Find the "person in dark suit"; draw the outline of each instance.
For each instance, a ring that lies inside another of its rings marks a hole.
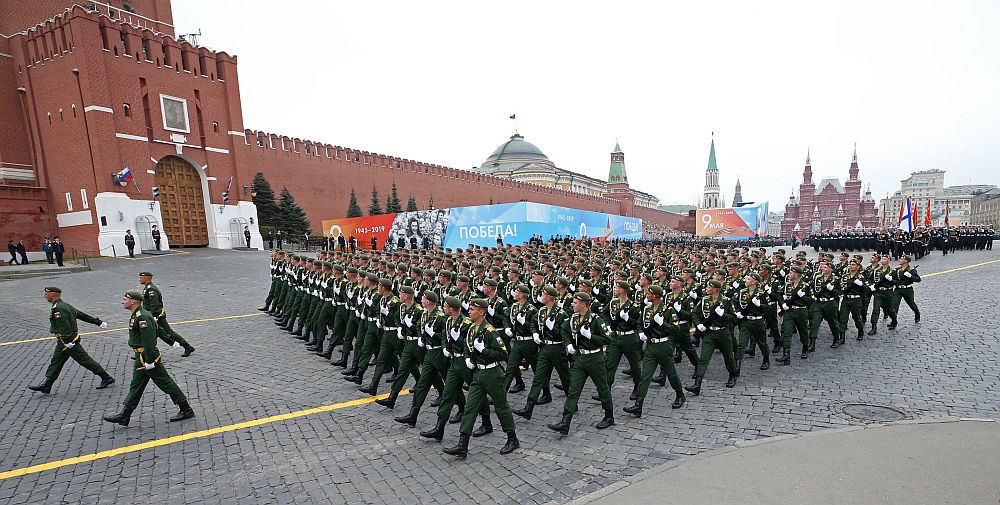
[[[20,264],[17,259],[17,252],[16,247],[12,240],[8,240],[8,251],[11,257],[7,264],[16,264],[14,265]]]
[[[340,252],[346,252],[346,242],[345,238],[342,233],[337,239],[339,248]]]
[[[251,233],[249,230],[248,226],[245,226],[243,231],[246,243],[246,247],[249,248],[251,247]]]
[[[43,242],[43,252],[45,253],[48,264],[54,264],[54,256],[52,252],[52,242],[47,236]]]
[[[21,264],[26,265],[29,263],[26,254],[26,250],[25,246],[22,241],[18,241],[16,248],[17,252],[21,258]]]
[[[61,241],[60,237],[56,236],[52,245],[53,251],[56,261],[57,265],[61,267],[64,266],[63,261],[63,256],[65,252],[65,245]]]
[[[272,231],[268,230],[267,235],[268,247],[269,251],[274,249],[274,236]]]
[[[161,250],[161,236],[160,232],[157,227],[158,226],[153,224],[151,234],[155,244],[155,247],[157,251]]]
[[[377,238],[373,235],[371,239],[371,249],[372,251],[376,251],[377,249]]]
[[[134,258],[135,239],[130,229],[126,231],[125,238],[125,244],[128,250],[130,258]]]
[[[284,239],[284,234],[282,230],[278,230],[276,239],[277,241],[277,249],[281,251],[282,247]]]

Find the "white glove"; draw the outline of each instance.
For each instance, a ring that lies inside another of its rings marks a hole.
[[[398,339],[402,340],[405,338],[402,332],[402,328],[398,328],[396,329],[397,337]]]
[[[485,345],[483,341],[477,338],[474,342],[474,347],[477,351],[481,352],[485,349]]]
[[[349,289],[347,292],[347,297],[349,298],[353,298],[354,296],[354,291]]]
[[[689,296],[694,299],[697,300],[698,296],[697,292],[693,290],[689,292]]]
[[[783,296],[784,301],[785,300],[789,300],[791,299],[791,295],[785,294]]]
[[[887,280],[890,281],[892,280],[892,278],[891,274],[887,274],[883,277]]]
[[[407,327],[412,327],[412,324],[413,320],[411,315],[407,315],[404,319],[404,322]]]
[[[550,318],[548,319],[546,319],[546,324],[545,322],[546,327],[550,330],[553,330],[554,328],[554,320]]]
[[[874,286],[870,286],[871,291],[874,292],[876,291],[876,288]]]
[[[583,336],[588,339],[592,338],[591,330],[590,330],[588,326],[585,326],[580,329],[580,334]]]
[[[735,312],[736,317],[739,319],[743,319],[744,317],[742,313],[743,312]]]
[[[468,310],[470,306],[468,302],[466,301],[465,301],[461,303],[462,308],[466,310]]]
[[[483,285],[479,285],[477,286],[476,287],[477,291],[482,292],[484,291],[484,287]]]
[[[382,324],[381,320],[376,320],[376,326],[378,329],[382,329]]]
[[[662,325],[664,320],[662,314],[658,313],[653,316],[653,321],[657,323],[655,324]]]
[[[715,313],[720,316],[724,316],[725,312],[725,311],[722,306],[717,306],[714,310]]]
[[[565,301],[561,300],[556,303],[556,306],[560,308],[560,309],[563,308],[564,304],[564,302]]]
[[[784,303],[780,306],[785,310],[789,310],[789,306],[785,303]]]
[[[452,329],[450,333],[450,335],[453,341],[457,341],[460,337],[460,331],[457,329]]]
[[[474,365],[471,359],[471,358],[466,357],[468,358],[465,358],[465,364],[467,368],[472,369],[474,368]]]
[[[427,324],[423,327],[425,332],[428,336],[432,337],[434,336],[433,325],[431,324]]]
[[[334,293],[337,295],[339,295],[341,291],[341,288],[338,286],[340,285],[335,285],[334,288]]]
[[[902,274],[908,278],[911,278],[912,276],[910,272],[908,271],[907,271]]]
[[[572,283],[567,287],[571,290],[574,291],[576,290],[576,285]]]
[[[443,355],[448,358],[452,357],[452,355],[445,347],[443,350]]]
[[[542,345],[542,341],[538,333],[533,333],[532,337],[533,337],[534,342],[538,345]]]
[[[526,319],[523,313],[517,315],[516,320],[519,324],[525,324]]]
[[[422,339],[418,339],[417,342],[418,342],[417,346],[421,348],[425,347],[425,345]]]
[[[513,336],[513,332],[511,328],[507,327],[509,328],[505,328],[505,333],[508,337],[512,337]]]
[[[682,306],[680,302],[675,302],[673,305],[675,311],[679,312],[682,310]]]
[[[572,344],[570,344],[566,346],[566,350],[568,354],[572,355],[576,353],[576,350]]]
[[[834,290],[834,286],[832,283],[828,283],[827,285],[826,283],[826,289],[831,291]]]
[[[806,292],[803,290],[800,290],[796,292],[799,297],[804,297],[806,296]]]
[[[536,300],[538,303],[542,303],[542,295],[538,295],[538,298],[537,296]]]
[[[179,349],[183,347],[181,345],[180,343],[175,341],[171,346],[171,347],[175,349]]]
[[[640,284],[636,283],[638,284],[634,285],[634,290],[637,291],[641,290],[641,288]]]
[[[151,363],[146,363],[144,364],[144,368],[147,370],[152,370],[155,366],[155,362]]]
[[[652,302],[648,300],[644,300],[644,305],[645,307],[649,307],[652,306]]]
[[[593,292],[595,295],[600,293],[600,288],[596,287],[594,287],[593,290]]]
[[[862,280],[857,278],[854,280],[854,284],[858,286],[863,286],[864,284]]]
[[[640,337],[639,337],[642,342],[646,342],[648,339],[648,338],[644,331],[643,333],[640,333]]]
[[[735,288],[739,288],[740,284],[738,281],[734,281],[732,284],[732,287]]]
[[[696,328],[700,331],[702,332],[706,332],[707,331],[707,327],[706,327],[702,324],[698,324]]]
[[[759,307],[761,306],[761,302],[759,298],[755,297],[751,299],[751,301],[755,306]]]
[[[75,347],[76,344],[72,342],[68,343],[64,346],[68,349],[71,349]]]
[[[373,299],[371,298],[366,298],[365,300],[365,304],[370,307],[373,303]]]
[[[109,326],[107,322],[102,321],[100,325],[98,326],[102,329],[107,329]]]
[[[765,288],[765,291],[769,294],[773,293],[772,292],[772,287],[769,285],[768,284]]]
[[[388,315],[389,313],[389,309],[387,306],[381,308],[380,311],[383,315]]]
[[[624,321],[628,321],[629,319],[629,315],[627,311],[623,310],[622,309],[619,313],[619,317]]]
[[[535,287],[536,284],[535,283],[533,279],[529,279],[529,283],[531,287]]]

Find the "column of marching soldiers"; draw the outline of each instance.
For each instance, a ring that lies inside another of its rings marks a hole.
[[[935,250],[941,251],[943,255],[960,250],[991,250],[996,231],[991,227],[919,227],[910,233],[897,228],[861,230],[825,230],[808,236],[804,243],[818,251],[873,251],[883,254],[887,254],[898,260],[904,254],[919,259]]]
[[[704,377],[716,349],[723,355],[730,388],[736,385],[743,363],[761,353],[760,370],[770,369],[772,354],[782,366],[792,362],[793,336],[797,335],[799,358],[806,361],[815,350],[820,327],[825,321],[830,331],[830,348],[843,347],[852,320],[859,340],[878,331],[880,316],[895,330],[900,302],[905,301],[919,323],[920,313],[914,300],[913,285],[921,279],[905,254],[894,267],[889,256],[874,254],[866,265],[863,256],[821,254],[813,261],[802,251],[787,259],[782,248],[769,256],[765,250],[729,249],[680,244],[644,245],[557,244],[487,249],[476,247],[420,255],[407,252],[319,252],[312,258],[279,251],[271,251],[271,284],[263,310],[274,316],[279,326],[307,344],[306,349],[345,369],[341,374],[366,394],[377,395],[384,376],[389,375],[389,395],[375,403],[393,409],[410,376],[414,379],[410,412],[394,420],[414,428],[431,388],[436,390],[434,426],[419,435],[441,442],[447,423],[460,423],[458,444],[443,452],[465,458],[470,440],[493,432],[489,404],[493,406],[507,440],[500,452],[505,455],[519,447],[513,414],[530,421],[536,406],[553,402],[552,387],[566,393],[561,418],[547,428],[567,436],[586,380],[593,381],[605,416],[595,427],[602,430],[615,424],[611,389],[623,358],[633,386],[625,412],[641,418],[651,384],[670,385],[675,394],[671,408],[682,408],[688,395],[702,394]],[[683,387],[677,367],[686,360],[693,367],[692,384]],[[507,394],[529,391],[523,408],[511,410]],[[522,371],[533,371],[529,384]]]

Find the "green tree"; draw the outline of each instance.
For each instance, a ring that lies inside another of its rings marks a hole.
[[[406,210],[407,212],[411,212],[418,211],[418,209],[416,201],[413,195],[411,193],[408,198],[408,200]]]
[[[352,187],[350,198],[350,200],[347,211],[346,217],[350,218],[363,216],[362,210],[358,204],[356,194],[354,188]]]
[[[397,213],[402,212],[402,205],[400,200],[395,182],[392,183],[391,191],[387,199],[386,208],[385,212],[388,214],[393,213]]]
[[[311,231],[311,226],[304,211],[295,201],[293,196],[286,187],[283,187],[280,197],[278,208],[279,212],[279,228],[285,230],[289,236],[297,239],[306,233]]]
[[[373,184],[372,188],[371,197],[371,201],[369,206],[368,213],[371,216],[384,214],[383,213],[378,197],[377,187]]]
[[[278,223],[279,209],[275,198],[275,194],[272,187],[261,172],[257,172],[254,177],[253,182],[253,192],[252,201],[257,208],[259,227],[276,227]]]

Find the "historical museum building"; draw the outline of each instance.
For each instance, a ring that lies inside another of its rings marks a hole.
[[[829,229],[851,229],[876,227],[879,223],[879,216],[870,190],[866,190],[862,196],[862,181],[858,178],[859,170],[855,148],[849,170],[849,179],[842,184],[839,179],[831,177],[822,179],[818,185],[814,183],[810,156],[808,154],[797,196],[793,193],[785,207],[784,217],[781,222],[781,236],[787,238],[797,234],[802,238],[814,232]]]

